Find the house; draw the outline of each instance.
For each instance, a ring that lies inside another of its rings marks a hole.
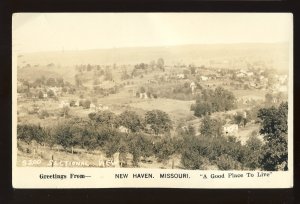
[[[222,129],[223,133],[225,136],[236,135],[238,132],[238,125],[236,124],[227,124],[223,126]]]
[[[193,94],[196,87],[196,84],[193,82],[191,82],[190,87],[192,91]]]
[[[248,72],[245,74],[249,77],[254,76],[254,73],[252,72]]]
[[[92,110],[96,110],[96,105],[92,103],[90,105],[90,109]]]
[[[240,72],[235,75],[240,78],[246,77],[246,73]]]
[[[183,74],[177,74],[177,78],[180,79],[185,79],[185,75]]]
[[[70,107],[70,103],[64,101],[60,101],[62,102],[60,103],[59,108]]]
[[[77,107],[81,104],[80,103],[79,101],[76,101],[74,105]]]
[[[287,94],[288,90],[288,89],[286,85],[282,85],[278,87],[278,92],[286,92]]]
[[[149,98],[148,97],[146,93],[140,93],[140,98],[143,99],[143,98],[145,99]]]
[[[203,81],[206,81],[210,78],[206,76],[202,76],[199,78]]]
[[[48,96],[48,94],[47,93],[43,93],[43,98],[47,98]]]
[[[110,108],[108,106],[104,106],[103,105],[102,110],[108,110]]]
[[[120,132],[124,133],[128,133],[131,131],[129,129],[123,126],[121,126],[118,128]]]

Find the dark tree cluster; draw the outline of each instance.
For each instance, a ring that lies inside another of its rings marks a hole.
[[[133,111],[128,110],[118,115],[108,111],[104,111],[89,114],[89,119],[84,119],[76,118],[70,119],[65,122],[50,129],[44,128],[38,125],[23,124],[17,126],[17,138],[29,144],[33,140],[40,144],[47,144],[50,146],[57,144],[62,146],[66,149],[77,146],[89,150],[99,149],[105,152],[108,156],[112,156],[116,152],[133,154],[133,164],[138,166],[141,158],[145,157],[155,156],[160,162],[169,159],[173,155],[181,155],[181,162],[184,168],[189,169],[209,169],[213,166],[221,170],[255,170],[259,169],[272,171],[277,170],[287,170],[288,153],[287,152],[287,141],[288,127],[287,123],[288,111],[288,103],[282,103],[279,107],[263,108],[259,109],[257,116],[261,125],[260,133],[265,137],[263,142],[257,137],[257,133],[253,133],[244,145],[234,137],[224,137],[221,130],[224,121],[214,119],[209,116],[204,117],[200,128],[201,136],[196,136],[194,127],[190,126],[185,128],[179,127],[175,137],[171,137],[169,133],[172,127],[172,122],[169,117],[165,112],[158,110],[149,111],[143,116]],[[129,131],[120,131],[121,126],[127,128]]]
[[[287,170],[288,160],[288,148],[287,150],[288,142],[288,104],[286,101],[285,103],[281,103],[279,107],[263,108],[259,110],[258,115],[259,120],[261,124],[261,128],[260,133],[264,135],[264,139],[266,142],[263,148],[263,153],[262,164],[264,169],[272,171],[277,170]]]
[[[195,111],[194,112],[194,116],[201,117],[208,114],[209,115],[214,112],[225,111],[227,111],[233,109],[236,105],[236,99],[233,94],[233,93],[221,87],[217,87],[215,90],[207,89],[202,90],[202,94],[197,97],[196,102],[196,103],[191,106],[191,110]]]

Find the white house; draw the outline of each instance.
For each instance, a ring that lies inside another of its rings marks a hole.
[[[59,108],[70,107],[70,103],[64,101],[60,101],[62,102],[60,103]]]
[[[210,78],[206,76],[202,76],[200,77],[202,81],[206,81]]]
[[[240,78],[245,77],[246,77],[246,73],[240,72],[235,75]]]
[[[120,132],[124,133],[128,133],[131,131],[129,129],[123,126],[121,126],[118,128]]]
[[[96,105],[92,103],[90,105],[90,109],[92,110],[96,110]]]
[[[238,132],[238,125],[236,124],[227,124],[225,125],[224,125],[222,129],[223,129],[223,134],[227,136],[232,135],[236,135]]]
[[[45,92],[43,95],[43,98],[47,98],[48,96],[47,92],[46,94]]]
[[[248,77],[250,77],[254,75],[254,73],[252,72],[248,72],[246,73]]]
[[[146,93],[140,93],[140,98],[143,99],[141,98],[147,99],[148,97]]]
[[[183,74],[177,74],[177,78],[180,79],[184,79],[185,77],[185,75]]]
[[[104,106],[103,105],[102,110],[108,110],[110,108],[108,106]]]
[[[193,82],[191,82],[190,87],[192,91],[193,94],[196,87],[196,84]]]
[[[76,101],[75,104],[76,107],[78,107],[80,103],[79,101]]]

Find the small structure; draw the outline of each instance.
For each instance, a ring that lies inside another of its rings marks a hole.
[[[96,105],[92,103],[90,105],[90,109],[93,110],[97,111],[96,110]]]
[[[180,79],[185,79],[185,75],[183,74],[177,74],[177,78]]]
[[[47,98],[48,96],[47,92],[46,94],[45,92],[43,95],[43,98]]]
[[[196,87],[196,84],[193,82],[191,82],[190,87],[192,91],[193,94]]]
[[[227,124],[223,126],[223,134],[226,136],[230,136],[230,135],[234,136],[235,135],[238,133],[238,125],[236,124]]]
[[[118,128],[120,132],[124,133],[128,133],[131,131],[129,129],[123,126],[121,126]]]
[[[64,101],[60,101],[62,102],[60,103],[59,108],[70,107],[70,103]]]
[[[242,72],[240,72],[235,75],[240,78],[246,77],[246,73]]]
[[[139,95],[142,100],[144,98],[145,99],[149,98],[148,97],[146,93],[140,93],[140,95]]]
[[[206,81],[210,78],[206,76],[202,76],[199,78],[203,81]]]
[[[80,103],[79,101],[76,101],[74,105],[77,107],[81,104]]]
[[[108,106],[104,106],[103,105],[102,110],[108,110],[110,108]]]

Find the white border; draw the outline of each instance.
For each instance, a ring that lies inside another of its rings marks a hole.
[[[256,177],[250,178],[245,176],[246,173],[265,173],[267,172],[247,171],[212,171],[190,170],[153,169],[138,169],[132,168],[128,169],[124,168],[120,169],[110,168],[87,168],[31,167],[16,167],[17,153],[17,141],[16,137],[17,123],[17,73],[17,51],[12,47],[12,108],[12,184],[14,188],[129,188],[127,187],[136,188],[146,187],[149,188],[289,188],[293,187],[293,32],[290,32],[289,51],[289,98],[288,102],[289,106],[288,113],[288,166],[289,170],[285,172],[272,172],[269,177]],[[80,179],[72,179],[68,178],[63,180],[57,179],[39,179],[39,174],[64,174],[68,175],[72,173],[77,174],[82,174],[91,176],[90,178]],[[160,173],[189,173],[189,179],[159,179]],[[227,177],[228,173],[244,174],[244,178],[236,178],[210,179],[211,174],[223,174]],[[153,173],[154,179],[132,179],[132,173]],[[129,173],[129,179],[114,179],[115,173]],[[293,13],[283,13],[290,16],[290,30],[293,30]],[[200,175],[206,174],[209,179],[204,179]]]

